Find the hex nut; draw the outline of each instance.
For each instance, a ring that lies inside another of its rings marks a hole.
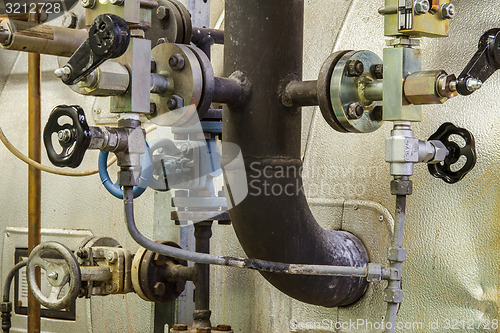
[[[415,13],[418,15],[420,15],[428,13],[431,8],[431,6],[429,0],[416,0],[414,6]]]
[[[124,1],[125,0],[109,0],[109,1],[112,5],[116,5],[118,6],[123,5]]]
[[[118,256],[116,252],[114,251],[108,251],[106,254],[106,259],[110,264],[114,263],[118,260]]]
[[[221,324],[217,326],[217,330],[220,331],[231,331],[231,329],[232,329],[230,325],[222,324]]]
[[[72,12],[68,12],[67,14],[63,16],[62,25],[63,27],[72,29],[76,28],[78,22],[78,18],[76,14]]]
[[[404,262],[406,259],[406,249],[402,248],[389,248],[388,253],[388,260],[396,262]]]
[[[358,119],[362,117],[364,113],[364,109],[361,105],[360,103],[356,102],[349,104],[348,109],[348,113],[347,115],[349,119]]]
[[[180,108],[181,108],[184,106],[184,102],[182,98],[181,97],[177,95],[173,95],[167,102],[167,105],[170,110],[174,110]]]
[[[444,161],[448,154],[448,150],[444,144],[444,143],[438,140],[430,140],[432,141],[428,141],[435,147],[435,152],[434,157],[431,163],[439,163],[443,161]]]
[[[169,65],[172,69],[176,70],[180,70],[184,69],[185,65],[185,61],[184,57],[180,54],[175,54],[171,56],[169,60]]]
[[[162,296],[165,295],[166,289],[166,287],[164,283],[162,282],[156,282],[154,286],[153,287],[153,291],[154,295],[158,296]]]
[[[96,0],[80,0],[81,5],[85,8],[93,8],[95,6]]]
[[[448,3],[441,5],[440,11],[441,17],[444,19],[452,19],[456,14],[456,7],[452,4]]]
[[[404,180],[398,179],[396,180],[392,180],[390,184],[391,188],[391,194],[394,195],[412,195],[413,183],[411,180]]]
[[[197,333],[211,333],[211,328],[209,327],[201,327],[197,329]]]
[[[12,303],[10,302],[2,302],[0,305],[0,312],[5,313],[10,313],[12,310]]]
[[[364,71],[364,65],[361,61],[357,60],[352,60],[348,62],[347,67],[349,76],[358,77],[362,75]]]
[[[188,328],[188,326],[184,324],[176,324],[173,326],[173,330],[180,331],[186,331]]]
[[[158,7],[156,11],[157,18],[161,20],[164,20],[169,18],[169,11],[167,7],[163,6],[158,6]]]
[[[404,84],[404,93],[406,98],[410,103],[415,105],[438,104],[442,104],[448,100],[448,98],[441,96],[437,89],[441,78],[448,74],[440,69],[435,71],[425,71],[412,73],[406,77]]]
[[[383,79],[383,64],[377,64],[372,66],[372,70],[371,71],[373,75],[375,78],[380,80]]]

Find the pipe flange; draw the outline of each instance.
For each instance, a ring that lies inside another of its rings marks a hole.
[[[369,100],[364,96],[364,90],[367,84],[377,80],[371,72],[372,68],[383,63],[381,59],[374,53],[370,51],[352,51],[343,55],[336,65],[331,78],[330,85],[330,92],[331,104],[335,115],[333,115],[348,132],[363,133],[369,133],[375,131],[383,125],[382,116],[381,103]],[[356,106],[359,110],[361,106],[361,112],[357,113],[352,109]]]
[[[190,42],[192,33],[191,20],[190,14],[183,5],[174,0],[158,0],[158,6],[152,16],[152,23],[150,28],[146,32],[146,38],[152,40],[154,44],[158,41],[163,41],[173,43],[186,43],[186,36],[189,36],[188,44]]]
[[[169,88],[161,94],[151,94],[151,102],[153,106],[153,112],[147,116],[154,123],[161,126],[179,126],[188,125],[196,122],[197,113],[197,109],[202,101],[204,81],[203,83],[204,75],[198,58],[192,50],[184,45],[178,44],[163,43],[156,46],[152,51],[152,59],[156,62],[156,67],[153,72],[163,76],[169,81]]]
[[[183,27],[183,32],[184,32],[182,41],[179,43],[188,44],[191,42],[192,36],[192,27],[191,14],[183,4],[177,0],[169,0],[178,10],[181,16]]]
[[[185,46],[195,53],[198,59],[202,69],[203,79],[203,89],[199,104],[197,108],[198,114],[200,120],[204,118],[207,114],[210,108],[211,104],[213,100],[215,89],[215,78],[213,68],[211,64],[210,60],[204,52],[200,49],[194,46]]]
[[[332,75],[335,67],[342,56],[351,51],[339,51],[330,55],[324,63],[320,71],[317,83],[317,92],[318,96],[319,106],[324,118],[331,127],[336,130],[340,132],[347,132],[347,130],[343,127],[334,115],[334,111],[331,104],[330,91],[330,87]]]
[[[318,94],[321,110],[324,117],[330,126],[338,131],[343,132],[368,133],[377,130],[382,124],[382,107],[380,102],[373,101],[369,100],[365,97],[364,90],[367,85],[377,80],[371,69],[378,65],[382,64],[382,60],[375,54],[369,51],[340,51],[333,54],[327,60],[323,66],[318,82]]]
[[[136,253],[133,260],[131,273],[133,289],[139,297],[147,301],[162,303],[170,302],[178,298],[185,288],[186,281],[169,281],[166,275],[166,268],[168,264],[182,265],[187,266],[187,261],[181,260],[155,253],[144,248],[140,248]],[[173,242],[160,242],[163,244],[174,247],[180,248],[179,245]]]

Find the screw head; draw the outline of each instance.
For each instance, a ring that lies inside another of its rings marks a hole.
[[[175,70],[182,70],[185,66],[185,61],[184,57],[180,54],[174,54],[174,55],[170,57],[169,62],[170,67]]]
[[[67,66],[64,66],[64,67],[56,69],[54,72],[55,76],[63,80],[68,80],[71,74],[71,68]]]
[[[356,102],[349,104],[348,109],[348,115],[347,115],[349,119],[358,119],[362,117],[364,113],[364,110],[360,103]]]
[[[414,6],[415,13],[418,15],[420,15],[428,13],[431,8],[431,6],[429,0],[416,0]]]
[[[124,2],[124,0],[109,0],[109,2],[113,5],[122,5]]]
[[[440,12],[443,19],[452,19],[456,14],[456,8],[453,4],[447,3],[448,4],[443,4],[440,9]]]
[[[58,273],[56,272],[52,272],[48,274],[47,277],[51,279],[56,280],[58,277]]]
[[[364,66],[362,62],[358,60],[350,60],[348,64],[348,72],[349,76],[355,76],[357,77],[362,75],[364,71]]]

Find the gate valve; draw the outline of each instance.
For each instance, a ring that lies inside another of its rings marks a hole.
[[[500,69],[500,28],[496,28],[488,31],[480,38],[479,45],[479,49],[472,59],[460,75],[457,81],[457,91],[462,95],[469,95],[480,88],[485,81],[497,70]]]
[[[449,153],[442,163],[428,164],[428,170],[434,177],[442,179],[446,182],[452,184],[456,183],[464,178],[465,175],[473,169],[476,163],[476,153],[474,136],[466,129],[457,127],[451,123],[444,123],[428,140],[440,140],[445,146]],[[463,141],[462,145],[454,141],[452,136],[460,137]],[[459,161],[464,159],[461,157],[465,157],[465,163]]]
[[[90,28],[89,33],[89,37],[77,50],[71,57],[68,62],[64,67],[58,69],[54,72],[66,85],[72,85],[81,81],[106,60],[120,57],[125,53],[128,48],[130,41],[130,32],[126,21],[120,17],[112,14],[104,14],[97,17]]]
[[[49,159],[54,166],[75,168],[80,165],[91,142],[91,132],[86,120],[84,112],[82,108],[78,106],[67,106],[63,105],[55,108],[51,113],[44,130],[43,138]],[[71,120],[71,123],[60,124],[64,119]],[[58,137],[54,141],[54,134]]]

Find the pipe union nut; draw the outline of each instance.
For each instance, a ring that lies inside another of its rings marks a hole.
[[[444,144],[444,143],[438,140],[433,140],[429,142],[434,146],[435,150],[434,159],[429,163],[434,164],[439,163],[444,161],[448,154],[448,150]]]

